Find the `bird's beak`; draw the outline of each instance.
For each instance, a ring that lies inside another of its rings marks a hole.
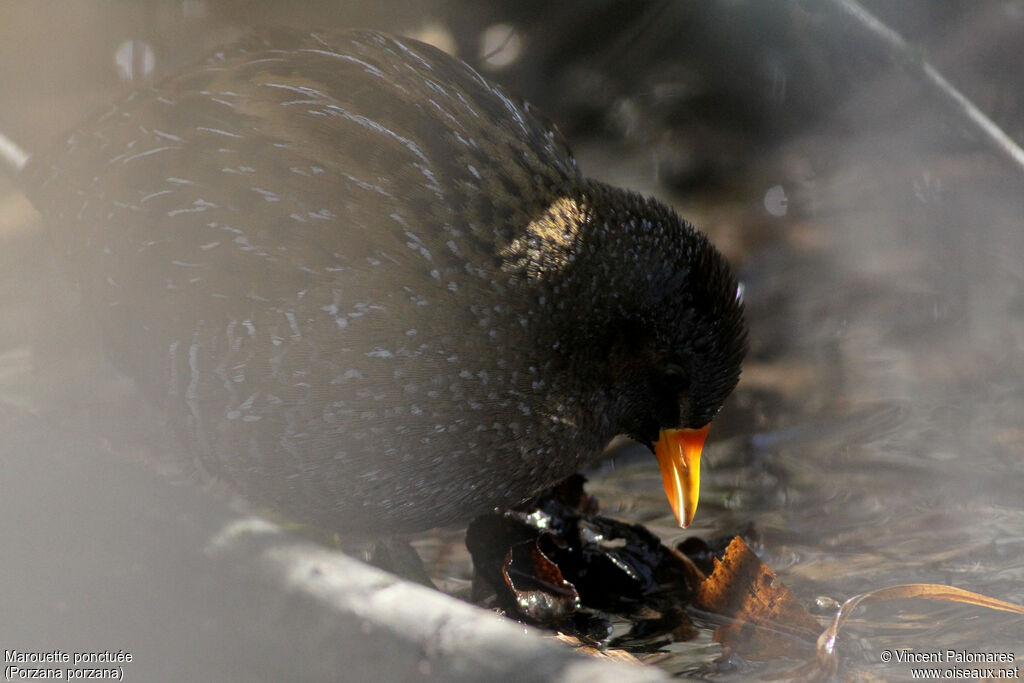
[[[700,459],[702,450],[710,425],[697,429],[662,429],[654,449],[662,475],[665,491],[680,527],[685,528],[689,526],[696,511],[699,496],[700,478]]]

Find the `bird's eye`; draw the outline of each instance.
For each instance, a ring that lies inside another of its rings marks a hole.
[[[688,384],[688,376],[686,372],[681,366],[671,363],[663,365],[662,372],[667,384],[674,389],[682,389]]]

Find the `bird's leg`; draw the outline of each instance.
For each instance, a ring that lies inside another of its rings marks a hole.
[[[368,560],[370,564],[407,580],[432,588],[436,587],[427,573],[422,560],[407,539],[394,536],[387,536],[377,540],[372,547]]]

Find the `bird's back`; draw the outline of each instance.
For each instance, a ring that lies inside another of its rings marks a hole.
[[[114,360],[179,425],[203,469],[236,485],[245,495],[302,520],[343,528],[404,529],[451,521],[475,506],[514,501],[527,477],[549,478],[577,464],[546,462],[542,455],[513,468],[526,431],[537,427],[534,397],[543,393],[543,357],[528,334],[529,294],[502,255],[533,219],[579,179],[574,163],[559,136],[539,117],[461,63],[426,45],[362,30],[331,35],[264,29],[180,75],[117,103],[29,164],[24,174],[27,191],[48,220]]]

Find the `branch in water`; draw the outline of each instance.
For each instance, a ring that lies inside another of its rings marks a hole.
[[[943,77],[941,73],[923,57],[920,50],[910,44],[901,36],[882,22],[855,0],[826,0],[843,17],[864,31],[879,45],[883,48],[893,62],[904,68],[917,72],[922,81],[945,101],[975,129],[979,131],[996,151],[1006,156],[1020,169],[1024,171],[1024,150],[965,96]]]

